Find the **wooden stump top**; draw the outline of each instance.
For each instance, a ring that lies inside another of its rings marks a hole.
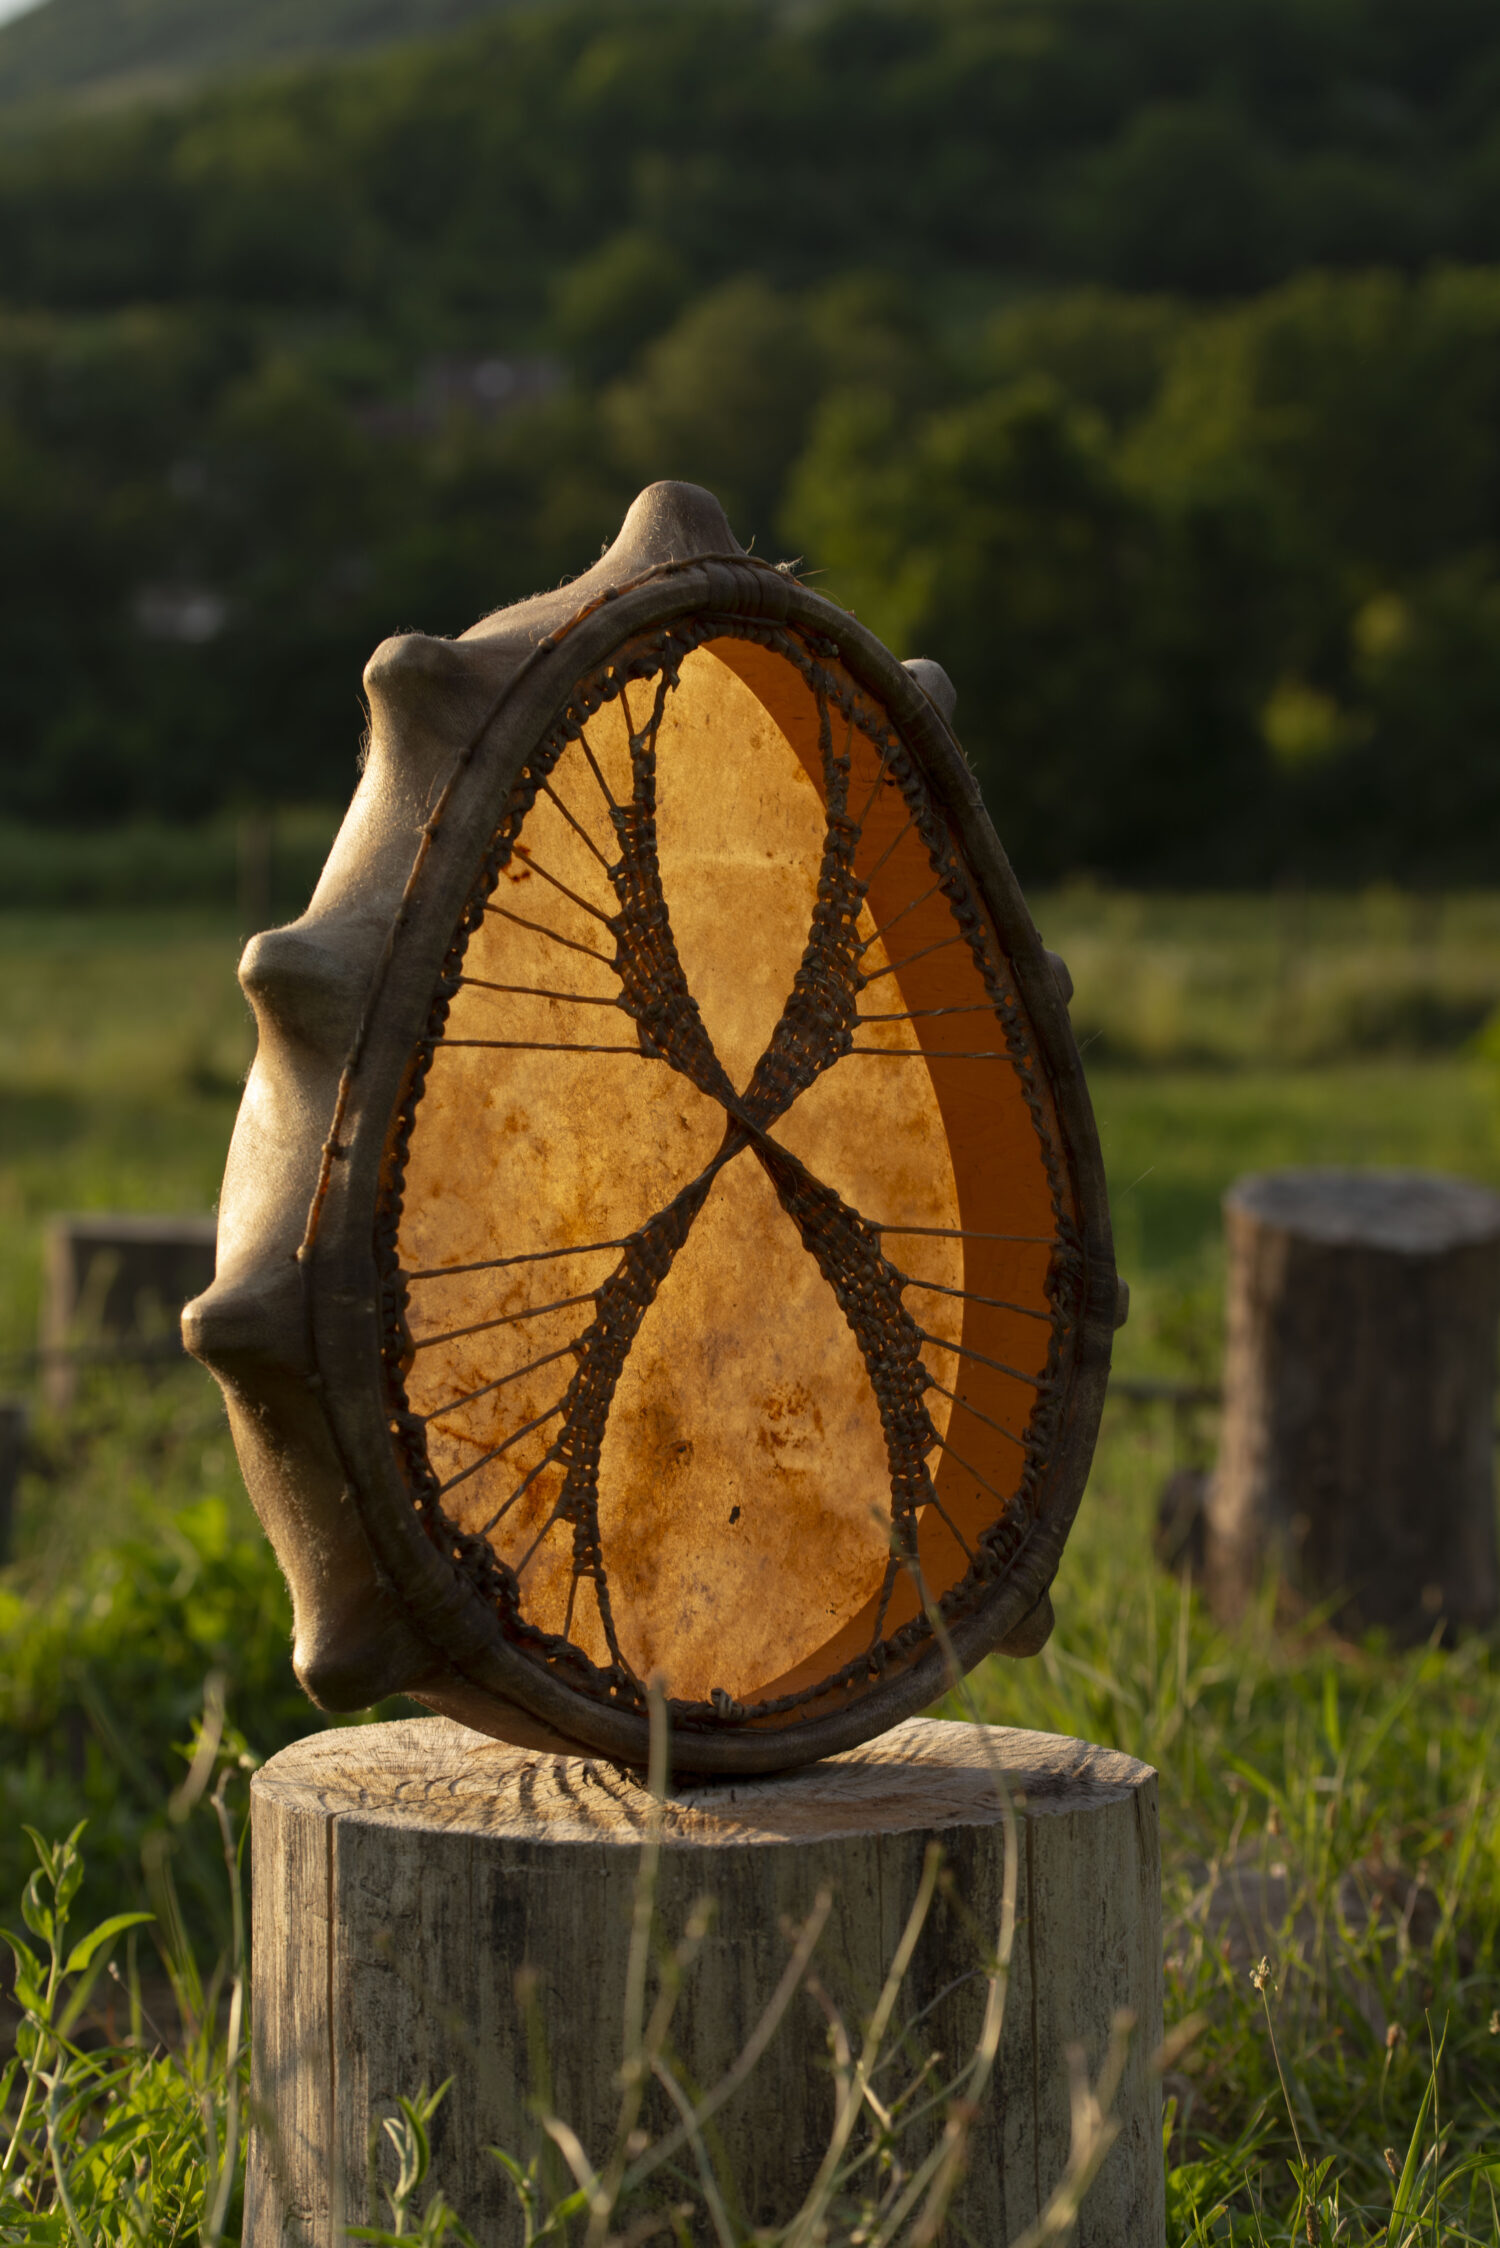
[[[988,1945],[1002,1918],[1007,1852],[993,1754],[1019,1811],[1016,1942],[997,2065],[974,2110],[968,2165],[945,2239],[1011,2240],[1032,2223],[1067,2165],[1073,2115],[1066,2054],[1079,2045],[1097,2073],[1121,2008],[1139,2022],[1114,2108],[1122,2130],[1079,2217],[1077,2248],[1159,2248],[1163,2237],[1160,2088],[1149,2061],[1161,2033],[1161,1934],[1155,1773],[1127,1755],[1037,1733],[913,1719],[862,1747],[782,1775],[679,1783],[664,1805],[653,1909],[666,1942],[708,1910],[672,2029],[683,2081],[723,2086],[784,1982],[794,1932],[817,1910],[816,1982],[793,1996],[761,2059],[713,2116],[715,2154],[751,2228],[784,2226],[825,2160],[834,2113],[826,2007],[862,2022],[896,1955],[937,1840],[948,1875],[914,1943],[902,1987],[898,2070],[944,2055],[940,2078],[974,2052],[985,2014]],[[490,2148],[546,2161],[537,2097],[600,2159],[620,2117],[619,2064],[641,1852],[654,1806],[641,1780],[599,1759],[529,1752],[440,1718],[325,1731],[284,1750],[254,1778],[254,2082],[255,2113],[243,2233],[248,2248],[341,2248],[351,2223],[378,2221],[368,2182],[372,2131],[414,2087],[446,2083],[429,2180],[493,2248],[521,2248],[522,2218]],[[942,2132],[942,2116],[915,2108],[903,2159],[920,2160]],[[669,2102],[652,2085],[641,2127],[653,2135],[675,2127]]]
[[[990,1757],[998,1759],[1017,1810],[1029,1818],[1070,1813],[1126,1798],[1155,1780],[1151,1768],[1126,1755],[1080,1741],[1022,1730],[914,1718],[858,1749],[785,1775],[682,1784],[667,1797],[661,1829],[664,1844],[690,1847],[831,1842],[866,1834],[892,1834],[996,1823],[1004,1816]],[[318,1732],[280,1752],[254,1777],[255,1796],[328,1816],[502,1839],[637,1846],[645,1836],[651,1799],[643,1780],[597,1759],[545,1755],[504,1744],[447,1719],[425,1719]]]
[[[1500,1239],[1500,1196],[1466,1180],[1407,1170],[1315,1168],[1309,1167],[1257,1174],[1239,1180],[1225,1196],[1225,1208],[1264,1225],[1327,1246],[1346,1246],[1407,1255],[1435,1255]]]

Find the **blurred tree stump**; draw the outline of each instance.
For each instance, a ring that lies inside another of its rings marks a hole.
[[[28,1415],[24,1401],[14,1398],[0,1398],[0,1567],[13,1559],[16,1495],[21,1472],[25,1462],[28,1427]]]
[[[1185,1570],[1201,1583],[1203,1574],[1206,1530],[1204,1514],[1209,1479],[1208,1470],[1183,1466],[1171,1473],[1159,1496],[1153,1534],[1153,1551],[1158,1564],[1174,1574]]]
[[[1086,2248],[1160,2248],[1164,2227],[1159,2084],[1149,2065],[1161,2034],[1161,1937],[1155,1773],[1127,1756],[1048,1735],[912,1720],[864,1747],[783,1777],[684,1784],[665,1803],[650,1984],[705,1897],[712,1913],[671,2027],[680,2081],[706,2093],[745,2051],[822,1892],[831,1899],[810,1967],[758,2062],[703,2134],[731,2208],[745,2226],[784,2223],[800,2205],[827,2145],[836,2106],[827,2007],[838,2007],[857,2051],[937,1841],[944,1870],[891,2020],[890,2055],[871,2088],[888,2105],[941,2053],[911,2105],[932,2107],[900,2151],[908,2163],[936,2142],[986,2012],[985,1956],[999,1928],[1006,1834],[987,1743],[1016,1795],[1019,1879],[1017,1932],[997,2068],[980,2101],[949,2237],[999,2242],[1019,2234],[1060,2180],[1070,2153],[1070,2046],[1097,2078],[1118,2010],[1137,2018],[1114,2109],[1119,2125],[1074,2236]],[[618,2119],[629,1935],[651,1799],[642,1783],[600,1761],[527,1752],[438,1718],[323,1732],[282,1751],[254,1779],[254,2114],[244,2237],[249,2248],[335,2248],[348,2224],[388,2222],[369,2185],[371,2140],[399,2098],[453,2082],[433,2121],[431,2178],[480,2239],[497,2248],[523,2237],[515,2191],[487,2149],[497,2145],[571,2184],[530,2103],[546,2098],[599,2166]],[[713,2238],[694,2156],[684,2147],[656,2179],[656,2207],[692,2202],[691,2238]],[[641,2123],[657,2135],[679,2118],[653,2081]],[[610,2230],[627,2238],[644,2205],[635,2202]]]
[[[113,1354],[172,1362],[184,1357],[180,1322],[183,1305],[213,1282],[217,1223],[213,1217],[93,1214],[55,1219],[46,1230],[41,1335],[44,1399],[55,1410],[67,1410],[76,1394],[79,1362],[91,1356],[106,1360]]]
[[[1441,1618],[1452,1627],[1489,1624],[1498,1609],[1494,1469],[1497,1325],[1500,1321],[1500,1198],[1460,1180],[1404,1172],[1297,1170],[1247,1177],[1227,1195],[1228,1327],[1221,1450],[1206,1502],[1206,1585],[1215,1612],[1227,1620],[1238,1614],[1268,1567],[1305,1603],[1328,1604],[1345,1630],[1382,1626],[1407,1642],[1427,1636]]]

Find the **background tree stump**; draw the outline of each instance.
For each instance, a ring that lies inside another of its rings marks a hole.
[[[88,1214],[52,1220],[46,1233],[40,1339],[43,1356],[43,1389],[48,1405],[59,1411],[69,1408],[77,1391],[79,1354],[107,1357],[111,1351],[132,1352],[170,1362],[184,1356],[180,1322],[183,1305],[211,1283],[215,1268],[216,1221],[212,1216]]]
[[[17,1487],[26,1456],[28,1417],[26,1405],[22,1399],[0,1397],[0,1567],[12,1560]]]
[[[1207,1495],[1206,1583],[1215,1612],[1228,1619],[1239,1611],[1267,1566],[1278,1567],[1295,1594],[1311,1602],[1335,1601],[1335,1618],[1348,1630],[1382,1625],[1406,1640],[1427,1635],[1441,1616],[1452,1626],[1489,1624],[1497,1607],[1494,1465],[1497,1322],[1500,1318],[1500,1198],[1463,1181],[1406,1172],[1298,1170],[1247,1177],[1227,1195],[1228,1329],[1221,1455]]]
[[[318,1734],[277,1755],[254,1779],[255,2106],[245,2237],[251,2248],[333,2248],[344,2224],[377,2220],[367,2193],[370,2131],[402,2095],[454,2081],[435,2122],[433,2180],[486,2243],[520,2241],[515,2199],[488,2146],[528,2159],[544,2142],[526,2103],[550,2070],[553,2103],[597,2163],[617,2118],[628,1931],[649,1800],[645,1787],[598,1761],[535,1755],[432,1718]],[[856,2039],[880,1989],[936,1837],[954,1880],[934,1901],[894,2017],[906,2034],[878,2084],[887,2101],[938,2051],[937,2084],[956,2073],[973,2047],[985,2001],[981,1954],[999,1925],[1005,1830],[980,1728],[914,1719],[864,1748],[781,1778],[684,1786],[666,1804],[658,1897],[661,1933],[675,1942],[700,1897],[713,1900],[713,1924],[681,1997],[672,2040],[687,2076],[707,2090],[739,2054],[786,1966],[793,1934],[825,1887],[834,1898],[812,1967]],[[1164,2225],[1158,2084],[1149,2065],[1161,2031],[1161,1934],[1155,1773],[1126,1756],[1051,1736],[990,1728],[987,1738],[1017,1793],[1020,1915],[998,2068],[977,2120],[958,2210],[971,2238],[998,2245],[1030,2222],[1060,2178],[1070,2149],[1067,2047],[1079,2043],[1097,2074],[1119,2008],[1138,2019],[1116,2110],[1124,2126],[1084,2207],[1077,2240],[1091,2248],[1160,2248]],[[792,2216],[817,2169],[834,2113],[826,2018],[814,1993],[800,1989],[756,2071],[716,2119],[715,2140],[751,2224]],[[665,2199],[697,2202],[694,2238],[710,2236],[690,2158]],[[530,2032],[516,1989],[523,1967],[535,1993]]]

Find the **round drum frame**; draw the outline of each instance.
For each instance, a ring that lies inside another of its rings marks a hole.
[[[1047,1635],[1049,1592],[1092,1458],[1119,1301],[1099,1147],[1061,983],[1033,925],[950,726],[920,681],[855,621],[791,576],[738,553],[716,504],[694,487],[664,485],[642,494],[615,545],[582,581],[492,618],[455,643],[408,635],[378,650],[366,675],[373,719],[368,770],[310,908],[297,924],[252,941],[241,971],[262,1036],[224,1186],[218,1278],[184,1316],[187,1341],[224,1383],[246,1479],[293,1587],[299,1677],[324,1706],[349,1709],[401,1690],[480,1729],[542,1748],[594,1751],[632,1766],[647,1762],[650,1724],[643,1693],[600,1685],[525,1641],[492,1554],[444,1520],[402,1417],[390,1245],[402,1132],[452,983],[455,946],[503,849],[507,815],[545,743],[566,738],[582,682],[606,680],[621,649],[659,666],[714,638],[741,638],[831,666],[889,715],[918,786],[949,835],[982,935],[1006,971],[997,1009],[1017,1070],[1034,1072],[1049,1122],[1059,1236],[1052,1291],[1059,1309],[1021,1510],[944,1611],[946,1649],[920,1614],[889,1653],[785,1707],[671,1704],[673,1768],[703,1773],[775,1770],[849,1748],[933,1702],[951,1675],[997,1647],[1028,1653]]]

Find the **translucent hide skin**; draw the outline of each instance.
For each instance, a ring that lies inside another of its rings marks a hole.
[[[463,977],[434,1050],[405,1155],[398,1248],[411,1345],[403,1380],[452,1524],[484,1538],[518,1576],[525,1622],[688,1703],[761,1703],[814,1685],[964,1576],[983,1534],[1017,1502],[1026,1427],[1047,1368],[1052,1312],[1045,1286],[1059,1225],[1044,1153],[1045,1094],[1023,1079],[929,855],[871,740],[850,728],[848,810],[857,823],[859,1003],[852,1046],[795,1096],[765,1135],[876,1230],[920,1339],[933,1495],[916,1513],[916,1557],[893,1554],[892,1464],[871,1373],[850,1320],[751,1145],[725,1150],[726,1107],[637,1035],[615,965],[612,810],[632,801],[631,731],[647,727],[655,686],[640,681],[596,712],[550,773],[462,957]],[[726,1079],[744,1097],[775,1032],[808,946],[829,822],[816,705],[800,672],[769,648],[727,637],[688,654],[655,726],[655,812],[662,895],[687,986]],[[625,1240],[710,1171],[713,1177],[624,1357],[598,1452],[599,1571],[581,1570],[556,1450],[584,1339]]]

